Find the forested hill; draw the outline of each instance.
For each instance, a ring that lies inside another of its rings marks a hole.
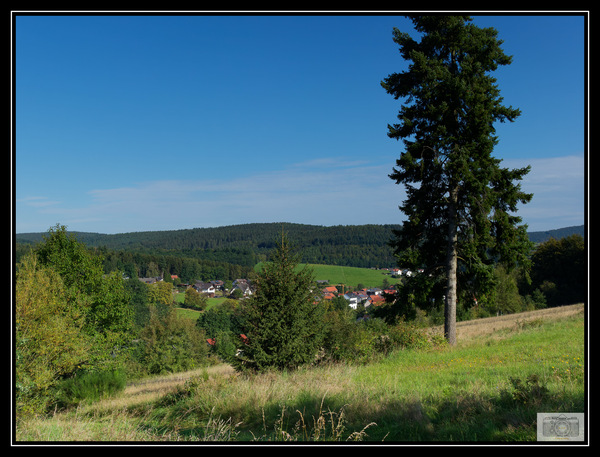
[[[557,229],[545,231],[528,232],[529,237],[532,242],[539,243],[546,241],[551,238],[554,238],[558,240],[565,237],[573,235],[580,235],[585,238],[585,228],[584,224],[579,226],[573,226]]]
[[[81,232],[73,232],[80,241],[91,247],[102,247],[110,250],[185,256],[199,259],[233,263],[250,267],[260,261],[264,260],[284,231],[290,240],[302,253],[302,262],[363,267],[384,267],[395,266],[395,261],[388,243],[392,235],[390,231],[401,227],[397,225],[377,225],[321,226],[286,223],[255,223],[211,228],[202,228],[168,231],[133,232],[111,235]],[[535,242],[541,242],[551,237],[559,238],[576,233],[583,235],[584,225],[542,232],[529,232],[530,239]],[[16,235],[17,243],[35,243],[42,240],[43,233],[25,233]]]
[[[386,267],[396,265],[388,243],[392,236],[392,229],[398,229],[399,225],[320,226],[286,223],[256,223],[212,228],[202,228],[168,231],[135,232],[111,235],[82,232],[73,232],[78,240],[91,247],[101,247],[111,250],[122,250],[149,253],[177,254],[200,259],[228,262],[247,266],[251,266],[260,261],[264,261],[284,231],[290,241],[302,254],[301,262],[363,267]],[[35,243],[42,240],[43,233],[16,234],[16,243]]]

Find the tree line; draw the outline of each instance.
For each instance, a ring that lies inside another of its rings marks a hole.
[[[284,223],[255,223],[212,228],[202,228],[168,231],[140,232],[110,235],[74,232],[78,240],[90,247],[119,252],[125,251],[158,256],[178,256],[205,262],[220,262],[251,267],[265,260],[275,244],[283,228],[301,251],[301,262],[360,267],[387,267],[395,264],[393,252],[389,244],[392,229],[400,227],[396,225],[318,226],[313,225]],[[22,244],[36,243],[42,239],[42,234],[17,234],[16,241]]]
[[[232,281],[239,278],[246,278],[254,265],[251,261],[243,261],[245,265],[216,260],[209,260],[186,256],[182,253],[171,253],[159,252],[149,253],[126,250],[113,250],[103,247],[97,248],[87,248],[90,254],[102,259],[103,270],[106,274],[119,270],[127,277],[131,278],[152,277],[159,277],[164,278],[168,275],[177,275],[181,282],[188,283],[198,280],[205,281],[219,279]],[[36,245],[17,243],[15,247],[15,259],[17,263]]]

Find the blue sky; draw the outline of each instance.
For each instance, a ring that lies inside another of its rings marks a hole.
[[[394,123],[401,104],[379,87],[383,77],[407,68],[392,40],[392,27],[411,32],[411,23],[401,15],[357,16],[20,16],[16,16],[14,66],[15,83],[14,194],[16,233],[44,231],[59,222],[71,230],[107,233],[209,227],[256,222],[293,222],[322,225],[399,223],[405,218],[398,208],[404,197],[403,189],[388,178],[403,145],[387,137],[387,123]],[[504,102],[524,112],[514,123],[497,125],[500,142],[494,153],[507,167],[533,166],[522,187],[535,196],[519,213],[532,231],[584,224],[585,122],[585,16],[474,16],[475,25],[495,27],[514,63],[495,72]]]

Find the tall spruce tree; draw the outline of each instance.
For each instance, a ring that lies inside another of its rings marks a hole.
[[[531,248],[524,225],[516,214],[518,203],[528,203],[533,195],[521,192],[519,181],[529,172],[530,167],[510,170],[500,166],[501,160],[494,158],[491,153],[498,142],[494,122],[514,121],[520,114],[519,109],[503,106],[496,80],[490,74],[500,65],[509,65],[512,58],[504,54],[496,29],[476,27],[469,16],[409,16],[420,35],[420,41],[394,28],[394,41],[399,45],[402,57],[411,63],[406,71],[391,74],[380,83],[396,99],[405,99],[398,115],[399,123],[388,126],[388,137],[403,140],[404,150],[389,177],[406,188],[406,199],[400,207],[407,217],[401,230],[395,231],[393,243],[400,265],[425,269],[426,276],[414,283],[421,288],[420,297],[445,296],[445,337],[451,345],[456,343],[457,283],[464,287],[464,295],[475,296],[493,285],[493,265],[497,260],[509,266],[527,263],[527,254]]]
[[[322,305],[316,301],[312,290],[315,285],[313,271],[306,267],[298,270],[299,255],[294,254],[286,237],[282,235],[281,243],[272,253],[270,261],[265,264],[254,280],[255,292],[243,305],[247,343],[243,348],[243,354],[231,362],[238,368],[247,368],[260,371],[270,368],[283,369],[293,369],[305,363],[313,361],[322,343],[324,334],[323,313]]]

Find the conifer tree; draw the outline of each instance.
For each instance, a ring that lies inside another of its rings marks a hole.
[[[233,361],[235,367],[261,371],[269,368],[284,369],[293,369],[305,363],[313,361],[322,343],[324,334],[323,309],[320,303],[316,301],[312,290],[315,284],[312,270],[307,267],[298,270],[299,256],[293,252],[286,237],[282,234],[282,240],[271,255],[271,260],[265,264],[254,280],[255,292],[244,304],[245,334],[247,338],[241,356]]]
[[[422,278],[414,283],[429,287],[427,294],[420,290],[420,295],[432,298],[437,286],[438,296],[445,296],[445,336],[451,345],[456,343],[457,284],[461,282],[473,295],[493,285],[493,263],[499,260],[507,265],[526,264],[530,248],[525,225],[518,225],[522,219],[515,214],[519,203],[527,203],[533,196],[521,191],[519,182],[529,171],[530,167],[511,170],[500,166],[501,160],[494,158],[492,152],[497,141],[494,122],[514,121],[521,113],[517,108],[503,106],[496,80],[490,74],[500,65],[509,65],[512,58],[504,54],[495,29],[476,27],[469,16],[409,16],[420,36],[420,42],[395,28],[393,33],[403,58],[411,62],[406,71],[391,74],[380,83],[388,93],[405,101],[398,114],[399,123],[388,126],[388,137],[403,140],[404,150],[389,177],[406,188],[406,199],[400,207],[407,217],[401,230],[395,232],[393,244],[401,267],[425,268],[426,282]]]

